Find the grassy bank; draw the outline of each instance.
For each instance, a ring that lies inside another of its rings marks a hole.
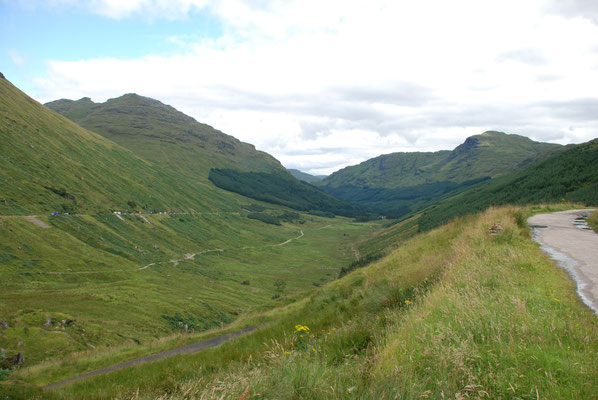
[[[594,211],[587,220],[588,225],[594,229],[594,231],[598,232],[598,211]]]
[[[598,392],[598,321],[576,296],[573,283],[566,273],[546,257],[530,239],[525,219],[542,208],[531,209],[501,208],[459,220],[405,242],[400,248],[381,260],[331,283],[299,302],[249,317],[247,323],[270,321],[268,325],[251,335],[195,355],[180,356],[92,378],[46,395],[59,398],[236,398],[368,398],[520,398],[524,399],[591,398]],[[489,234],[489,228],[499,222],[503,229],[496,235]]]

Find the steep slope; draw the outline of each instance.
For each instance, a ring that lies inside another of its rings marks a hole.
[[[535,142],[525,137],[491,131],[468,138],[463,144],[451,151],[403,153],[394,153],[373,158],[358,165],[345,168],[316,183],[328,192],[343,199],[375,207],[380,211],[393,216],[405,214],[431,204],[446,196],[465,189],[484,180],[496,177],[536,162],[561,149],[559,145]]]
[[[578,145],[551,156],[543,161],[520,170],[484,183],[444,200],[424,211],[423,216],[419,219],[420,229],[428,229],[437,226],[454,217],[473,213],[487,208],[492,205],[513,204],[552,203],[565,201],[574,202],[580,202],[590,206],[598,205],[598,138],[589,142]]]
[[[266,153],[257,151],[254,146],[240,141],[192,118],[157,100],[133,94],[128,94],[100,103],[94,103],[88,98],[77,100],[56,100],[45,105],[72,120],[78,124],[103,136],[125,147],[145,159],[193,177],[199,182],[205,183],[210,169],[214,167],[223,168],[234,168],[245,171],[257,171],[289,175],[278,161]]]
[[[313,210],[324,211],[359,208],[336,199],[318,188],[307,186],[294,177],[275,159],[266,153],[258,151],[251,145],[240,141],[194,119],[159,101],[134,94],[129,94],[97,104],[86,97],[77,101],[67,100],[58,100],[45,105],[83,126],[127,148],[139,156],[156,164],[163,170],[169,172],[185,185],[196,188],[199,192],[198,198],[212,197],[216,194],[222,196],[222,191],[213,186],[259,200],[292,207],[297,203],[281,198],[279,187],[285,186],[285,193],[302,194],[303,201],[300,207],[293,207],[302,211]],[[227,177],[234,175],[244,177],[232,185],[230,179],[222,179],[222,171],[227,171]],[[344,215],[362,215],[366,212],[340,212]],[[239,183],[244,185],[243,189],[239,189]],[[256,178],[255,182],[247,178]]]
[[[321,175],[313,175],[300,171],[296,169],[288,169],[289,172],[296,178],[305,182],[309,183],[313,183],[325,178],[327,176]]]
[[[198,207],[207,204],[172,175],[159,169],[120,146],[99,135],[84,129],[36,102],[15,87],[6,79],[0,78],[0,127],[3,139],[0,143],[0,215],[60,212],[90,212],[107,211],[112,208],[127,209],[167,210]]]
[[[537,161],[562,146],[555,144],[534,142],[528,138],[517,135],[511,135],[500,132],[489,131],[482,134],[470,137],[462,144],[451,151],[400,153],[393,153],[373,158],[355,166],[346,167],[322,180],[322,185],[333,187],[348,185],[393,188],[406,187],[430,183],[448,181],[459,183],[483,177],[495,177]]]

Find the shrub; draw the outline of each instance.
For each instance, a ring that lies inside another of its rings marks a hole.
[[[281,224],[277,217],[264,213],[257,212],[253,212],[247,215],[247,217],[251,219],[254,219],[259,220],[265,223],[280,226]]]

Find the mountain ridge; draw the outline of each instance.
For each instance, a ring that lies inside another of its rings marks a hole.
[[[75,101],[64,99],[48,102],[45,106],[72,120],[83,127],[99,134],[127,148],[143,158],[176,169],[180,172],[194,175],[206,184],[210,167],[232,167],[245,171],[249,170],[282,174],[289,174],[280,162],[267,153],[256,150],[255,146],[241,141],[193,118],[158,100],[133,93],[129,93],[100,103],[95,103],[87,97]]]
[[[392,153],[376,157],[354,166],[343,168],[315,184],[337,197],[363,205],[372,207],[378,212],[393,218],[421,209],[441,199],[485,180],[492,179],[541,160],[553,153],[563,149],[562,145],[536,142],[524,136],[507,134],[502,132],[489,131],[468,138],[460,145],[451,151],[443,150],[434,152]]]
[[[525,136],[509,134],[496,131],[488,131],[478,135],[471,136],[453,150],[443,150],[432,152],[398,152],[381,155],[365,161],[357,165],[346,167],[330,175],[319,183],[323,186],[336,187],[349,184],[392,188],[436,182],[447,180],[460,182],[484,176],[496,176],[509,171],[513,163],[507,165],[502,161],[498,167],[485,166],[480,158],[488,156],[488,149],[499,151],[501,155],[513,151],[516,147],[520,147],[518,157],[510,155],[509,159],[517,158],[518,162],[532,162],[539,156],[561,147],[561,145],[533,141]],[[457,175],[464,170],[462,163],[475,167],[480,171],[473,175],[469,173],[462,174],[456,179]],[[507,143],[510,145],[502,149],[498,147]],[[401,167],[400,171],[396,171],[396,167]],[[474,160],[467,160],[473,156]]]

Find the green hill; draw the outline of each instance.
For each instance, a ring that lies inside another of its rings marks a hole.
[[[535,142],[525,137],[493,131],[471,137],[452,151],[401,153],[394,153],[373,158],[355,166],[351,166],[334,173],[316,184],[337,197],[373,207],[380,212],[395,217],[417,210],[434,203],[442,198],[463,190],[486,179],[494,178],[538,161],[561,149],[559,145]]]
[[[94,103],[88,98],[77,100],[58,100],[45,105],[77,123],[127,148],[139,156],[154,163],[163,171],[169,171],[181,185],[196,189],[195,198],[211,198],[225,195],[213,186],[259,200],[287,206],[302,211],[314,210],[352,216],[367,214],[361,208],[337,199],[317,188],[305,184],[296,179],[275,159],[266,153],[257,151],[252,145],[244,143],[209,126],[201,123],[169,106],[156,100],[134,94],[128,94],[102,103]],[[219,203],[227,203],[222,198]]]
[[[103,137],[82,128],[31,99],[5,79],[0,79],[0,125],[3,139],[0,143],[0,215],[48,213],[55,211],[77,213],[107,211],[111,209],[138,209],[153,210],[194,209],[208,203],[197,198],[197,192],[190,189],[173,175],[157,168],[151,163],[137,156],[130,151]]]
[[[300,171],[296,169],[288,169],[289,172],[296,178],[305,182],[309,183],[313,183],[321,180],[325,178],[327,176],[323,175],[313,175]]]
[[[468,214],[483,210],[493,205],[512,204],[521,205],[539,203],[577,202],[593,206],[598,205],[598,138],[589,142],[578,145],[553,155],[543,161],[520,170],[484,183],[444,200],[424,211],[419,221],[420,228],[425,230],[437,226],[454,217]]]
[[[245,171],[273,172],[288,175],[288,173],[277,160],[268,154],[256,150],[254,146],[240,141],[192,118],[157,100],[133,94],[128,94],[100,103],[94,103],[88,97],[75,101],[65,99],[46,103],[47,107],[67,117],[81,126],[99,134],[119,144],[145,159],[193,177],[198,182],[206,183],[209,170],[214,167],[222,168],[231,167]]]
[[[135,119],[128,110],[120,121],[117,110],[111,110],[116,132],[131,149],[90,131],[33,100],[0,77],[0,226],[0,353],[0,381],[5,379],[8,359],[21,352],[25,357],[24,369],[59,360],[70,354],[102,348],[126,347],[125,354],[147,351],[162,338],[174,335],[183,341],[190,339],[185,333],[205,331],[242,318],[250,309],[276,307],[291,298],[335,278],[342,267],[356,259],[351,247],[362,235],[378,228],[377,223],[357,224],[345,218],[330,219],[292,212],[281,206],[257,204],[243,196],[217,188],[207,179],[210,169],[217,165],[259,170],[300,183],[287,173],[275,159],[223,134],[205,132],[203,139],[175,128],[185,120],[194,134],[194,121],[158,102],[125,95],[126,102],[140,102]],[[149,126],[128,137],[125,123],[157,123],[159,128],[154,136]],[[274,284],[284,280],[283,288]],[[47,215],[59,210],[60,215]]]

